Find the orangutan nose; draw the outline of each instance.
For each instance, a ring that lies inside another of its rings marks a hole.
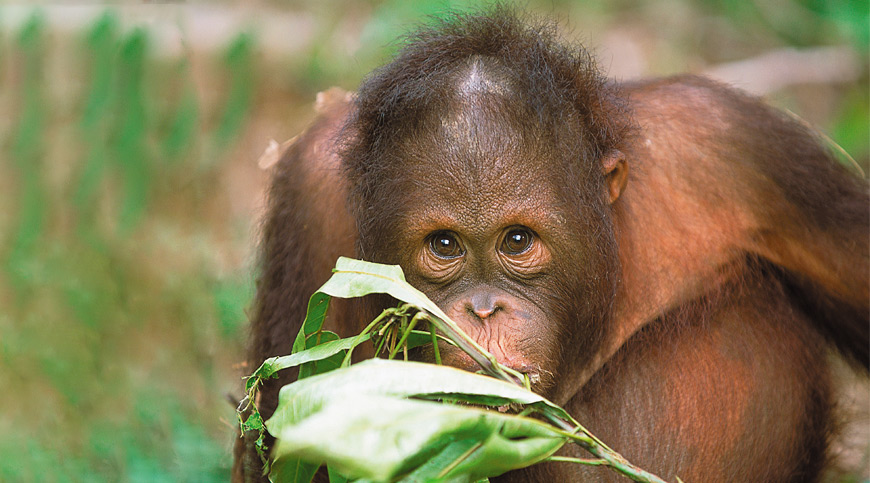
[[[466,311],[482,321],[488,318],[497,311],[504,307],[494,295],[488,292],[478,292],[470,297],[470,298],[466,303]]]

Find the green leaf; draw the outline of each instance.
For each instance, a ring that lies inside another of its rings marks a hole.
[[[559,431],[537,420],[469,407],[369,395],[331,400],[297,423],[280,426],[268,422],[269,431],[278,438],[272,455],[279,461],[286,457],[333,465],[341,472],[353,478],[368,478],[378,481],[388,481],[409,473],[432,460],[437,460],[426,470],[429,475],[444,478],[462,474],[472,478],[492,476],[542,461],[568,441]],[[466,452],[448,451],[446,459],[444,449],[457,441],[464,441]]]
[[[448,397],[452,399],[485,401],[496,406],[509,403],[538,405],[548,403],[542,397],[512,384],[448,367],[419,363],[375,359],[323,375],[313,377],[285,386],[280,392],[278,409],[265,425],[277,439],[273,454],[277,461],[287,458],[298,458],[315,463],[328,463],[349,477],[386,481],[416,472],[420,477],[462,481],[472,481],[536,463],[548,457],[568,440],[563,432],[545,423],[533,419],[465,406],[404,399],[408,397]]]
[[[566,418],[570,417],[565,411],[543,397],[514,384],[451,367],[415,362],[392,361],[380,359],[371,359],[332,374],[329,379],[312,378],[285,386],[279,393],[279,409],[282,404],[293,404],[293,398],[323,397],[352,398],[358,394],[376,394],[397,397],[411,397],[429,399],[446,399],[491,406],[500,406],[508,404],[519,404],[528,406]],[[327,392],[319,393],[323,384],[330,386]]]
[[[349,480],[333,468],[329,466],[328,470],[329,482],[332,483],[347,483]]]
[[[359,297],[373,293],[386,293],[400,300],[425,310],[441,319],[449,319],[443,311],[423,293],[412,286],[406,281],[399,265],[385,265],[347,258],[339,257],[332,277],[320,288],[320,292],[336,297],[345,298]]]
[[[292,347],[292,353],[301,352],[307,348],[306,343],[307,338],[321,329],[326,315],[331,297],[323,293],[321,288],[321,290],[312,295],[309,301],[306,317]]]
[[[283,482],[304,483],[311,483],[320,465],[304,462],[297,458],[285,458],[273,462],[270,467],[269,480],[275,483]]]
[[[249,417],[245,421],[243,427],[243,432],[251,430],[261,431],[264,427],[264,423],[261,416],[258,412],[252,412]]]
[[[471,439],[466,439],[449,443],[442,451],[430,459],[411,473],[400,480],[401,483],[414,483],[422,481],[428,481],[437,480],[441,482],[447,483],[441,473],[452,464],[480,447],[480,443]],[[457,475],[449,480],[449,483],[470,483],[476,480],[469,475]]]
[[[325,357],[320,357],[319,351],[314,351],[318,353],[317,359],[303,363],[299,369],[298,379],[306,378],[318,374],[324,373],[336,369],[341,366],[348,349],[354,347],[363,341],[368,339],[368,335],[341,340],[338,335],[330,331],[322,331],[322,330],[310,336],[306,340],[306,344],[307,350],[312,350],[325,345],[330,344],[330,352],[333,352],[332,343],[341,348]]]
[[[327,376],[309,379],[285,386],[280,392],[279,403],[290,403],[292,398],[303,397],[342,397],[357,394],[371,394],[401,397],[426,397],[430,398],[452,396],[457,398],[464,395],[476,398],[486,398],[494,407],[511,403],[527,405],[547,403],[545,398],[514,384],[451,367],[415,362],[394,361],[379,359],[370,359],[362,362],[344,370]],[[327,386],[329,391],[319,392]]]
[[[250,391],[252,385],[256,382],[257,378],[266,379],[272,377],[280,370],[300,365],[305,363],[324,360],[336,355],[341,355],[343,359],[343,353],[356,345],[369,339],[369,334],[364,336],[335,340],[323,343],[301,352],[296,353],[288,356],[272,357],[264,361],[262,365],[256,370],[248,380],[246,387],[246,392]],[[335,335],[334,333],[324,331],[323,333]]]

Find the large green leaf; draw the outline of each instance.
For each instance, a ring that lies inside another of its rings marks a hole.
[[[320,292],[336,297],[345,298],[359,297],[373,293],[386,293],[400,300],[425,310],[441,319],[449,319],[442,310],[424,294],[409,284],[405,279],[401,268],[397,265],[384,265],[342,257],[337,260],[333,275],[320,289]]]
[[[459,399],[491,406],[499,406],[511,403],[526,405],[543,405],[552,404],[541,396],[514,384],[451,367],[424,363],[372,359],[329,374],[310,378],[282,387],[279,396],[279,405],[295,405],[299,401],[324,401],[330,398],[351,398],[357,395],[367,394],[400,397]]]
[[[367,478],[377,481],[389,481],[410,472],[439,456],[436,467],[430,466],[428,473],[437,477],[466,475],[471,479],[497,475],[509,470],[534,464],[549,456],[568,440],[558,430],[536,420],[463,406],[394,398],[367,394],[351,398],[331,399],[321,406],[294,424],[281,425],[268,423],[270,432],[278,439],[272,455],[279,462],[285,457],[331,465],[352,478]],[[467,444],[466,451],[458,452],[451,458],[443,458],[442,451],[457,441]]]
[[[512,384],[448,367],[426,364],[375,359],[288,385],[281,390],[278,409],[266,425],[278,441],[272,455],[280,462],[285,457],[332,465],[350,477],[386,481],[414,472],[420,479],[442,478],[472,481],[536,463],[549,456],[568,440],[563,433],[549,425],[533,419],[466,406],[405,399],[409,397],[442,397],[458,400],[476,400],[490,405],[517,404],[543,404],[546,400],[540,396]],[[278,481],[282,481],[279,468]]]

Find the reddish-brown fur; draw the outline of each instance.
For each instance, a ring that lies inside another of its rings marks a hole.
[[[251,363],[288,352],[310,296],[326,279],[339,254],[401,264],[411,282],[420,287],[505,362],[540,372],[539,390],[566,408],[603,440],[632,461],[670,480],[677,476],[687,481],[814,481],[825,466],[834,405],[829,363],[831,345],[864,372],[870,363],[870,253],[867,185],[838,165],[818,137],[800,123],[743,93],[698,77],[685,76],[617,86],[604,82],[584,53],[572,54],[553,42],[547,29],[528,30],[500,9],[487,17],[462,17],[420,34],[398,60],[366,82],[356,103],[334,98],[276,166],[262,248],[262,272],[252,326]],[[533,226],[547,246],[540,257],[525,261],[543,271],[521,281],[485,259],[489,224]],[[451,229],[468,240],[468,260],[452,278],[434,279],[414,244],[438,229]],[[607,481],[617,476],[607,470],[560,463],[540,465],[501,477],[511,481]],[[346,337],[356,332],[380,303],[339,302],[334,306],[326,324]],[[234,481],[255,481],[262,477],[248,438],[238,440]],[[265,385],[258,407],[266,418],[274,411],[278,388],[293,379],[292,373]],[[446,143],[438,125],[483,126],[472,139]],[[483,75],[484,93],[454,94],[456,83]],[[446,354],[446,359],[459,366],[468,366],[460,354]],[[492,299],[499,310],[490,317],[483,306]],[[577,215],[545,207],[577,206]],[[537,79],[536,68],[544,69],[554,81]],[[505,148],[497,139],[517,140]],[[564,452],[583,457],[577,447]]]

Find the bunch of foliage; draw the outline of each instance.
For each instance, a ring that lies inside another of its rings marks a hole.
[[[431,481],[474,482],[544,461],[569,461],[582,464],[607,466],[637,481],[662,482],[658,477],[636,467],[596,438],[561,408],[531,391],[526,376],[498,363],[494,357],[479,346],[422,293],[407,283],[400,268],[340,257],[332,277],[310,299],[307,316],[293,346],[292,355],[267,359],[246,382],[246,397],[239,409],[242,431],[259,431],[261,456],[266,457],[262,441],[264,429],[276,438],[269,477],[276,482],[310,482],[320,465],[327,464],[330,481]],[[357,297],[373,293],[387,293],[402,303],[385,311],[356,336],[342,339],[322,327],[331,297]],[[277,410],[265,423],[253,403],[261,381],[274,376],[279,370],[299,366],[299,380],[281,388]],[[450,343],[460,348],[479,364],[485,376],[440,365],[438,343]],[[351,366],[353,348],[371,340],[378,354],[384,354],[387,359],[372,359]],[[407,361],[408,349],[432,343],[436,365]],[[590,460],[555,456],[555,451],[571,441],[591,453]]]

